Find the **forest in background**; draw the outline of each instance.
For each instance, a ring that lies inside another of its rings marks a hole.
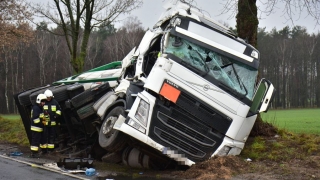
[[[259,76],[268,79],[274,84],[276,91],[271,107],[275,109],[301,108],[320,107],[320,42],[319,32],[316,34],[309,34],[305,28],[300,26],[296,26],[291,29],[287,26],[279,30],[275,29],[268,31],[264,28],[258,28],[258,48],[261,56],[259,70]],[[13,94],[38,86],[50,84],[55,81],[68,77],[74,74],[73,70],[70,63],[70,56],[63,36],[58,36],[47,31],[48,27],[46,23],[41,23],[41,25],[34,29],[27,25],[20,27],[24,32],[28,33],[28,40],[22,39],[17,41],[17,45],[12,46],[4,44],[1,48],[0,63],[0,104],[0,114],[6,114],[17,113],[13,98]],[[133,47],[138,46],[146,30],[142,26],[140,21],[136,17],[132,17],[124,21],[122,26],[117,29],[111,24],[105,27],[97,28],[93,30],[90,36],[84,68],[84,71],[115,61],[122,60]],[[58,32],[62,29],[58,27],[49,31]]]

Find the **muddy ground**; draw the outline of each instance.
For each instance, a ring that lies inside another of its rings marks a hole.
[[[309,156],[303,160],[293,159],[287,162],[259,161],[251,161],[240,156],[229,156],[227,157],[216,157],[204,162],[195,165],[186,170],[172,170],[160,171],[144,169],[136,169],[125,166],[121,164],[109,164],[95,160],[92,166],[96,169],[97,175],[87,178],[92,179],[113,179],[117,180],[124,179],[164,179],[162,180],[171,179],[183,180],[192,179],[204,180],[213,179],[219,179],[246,180],[250,179],[254,180],[258,179],[263,180],[277,179],[300,180],[320,179],[320,156]],[[10,155],[11,152],[16,151],[22,152],[24,154],[15,158],[19,158],[34,163],[40,164],[56,162],[65,157],[62,154],[54,153],[42,156],[39,159],[29,158],[29,147],[20,146],[14,144],[0,143],[0,147],[1,155]]]

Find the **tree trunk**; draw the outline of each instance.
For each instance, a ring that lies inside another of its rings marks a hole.
[[[8,82],[9,84],[8,79],[8,68],[9,70],[8,65],[8,63],[7,54],[4,48],[3,47],[4,52],[5,66],[5,93],[6,109],[8,114],[9,110],[9,106],[8,91]]]
[[[239,0],[238,3],[238,13],[236,17],[237,21],[237,26],[236,24],[238,36],[243,39],[247,40],[247,42],[255,47],[257,47],[257,31],[259,22],[257,16],[257,11],[256,0]]]
[[[90,29],[88,30],[89,29],[85,29],[84,31],[81,47],[79,59],[80,59],[79,62],[80,64],[81,62],[81,70],[80,72],[84,71],[83,70],[85,60],[87,53],[87,49],[90,33]]]
[[[238,3],[238,13],[236,17],[237,21],[237,32],[239,37],[246,40],[248,43],[255,47],[257,47],[257,31],[259,22],[257,16],[257,11],[256,0],[239,0]],[[271,135],[270,133],[274,134],[273,128],[269,129],[270,125],[272,128],[272,125],[268,123],[263,122],[261,117],[259,113],[256,120],[256,121],[250,135],[254,136],[259,135]],[[259,79],[259,74],[258,77]]]

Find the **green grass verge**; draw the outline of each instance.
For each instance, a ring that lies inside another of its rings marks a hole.
[[[315,134],[320,135],[320,109],[293,109],[289,110],[271,110],[266,113],[261,114],[263,120],[272,124],[280,129],[284,131],[301,134]],[[8,142],[28,145],[29,143],[25,131],[24,127],[19,115],[15,114],[10,114],[8,115],[0,115],[0,141],[4,141]],[[262,148],[263,150],[262,144],[255,144],[255,148]],[[277,146],[277,144],[274,144],[271,146]],[[280,146],[282,144],[278,144]]]
[[[12,120],[16,120],[20,119],[20,115],[18,114],[0,114],[0,115],[3,119]]]
[[[29,145],[29,141],[27,137],[23,123],[20,118],[20,115],[18,119],[5,119],[0,116],[0,141],[2,142],[15,143],[20,145],[27,146]]]
[[[316,134],[320,135],[320,109],[291,109],[289,110],[271,110],[266,113],[262,113],[261,116],[263,120],[272,124],[280,129],[283,129],[290,132],[299,133],[312,134]]]
[[[245,147],[241,153],[241,156],[245,158],[249,157],[254,160],[270,160],[279,162],[282,161],[289,161],[293,159],[304,159],[309,156],[320,156],[320,136],[313,134],[296,134],[284,131],[285,130],[278,130],[278,136],[274,137],[260,137],[260,136],[249,139],[246,144]]]

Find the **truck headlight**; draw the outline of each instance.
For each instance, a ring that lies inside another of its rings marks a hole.
[[[257,59],[258,59],[258,52],[254,50],[253,50],[251,54],[251,56]]]
[[[221,149],[220,150],[217,154],[217,156],[227,156],[231,148],[232,147],[226,146],[225,146]]]
[[[142,99],[141,99],[138,106],[137,110],[135,114],[135,118],[142,124],[146,127],[147,126],[148,118],[149,104],[145,101]]]
[[[129,119],[128,124],[129,125],[136,129],[145,134],[146,133],[146,129],[144,128],[138,123],[134,120],[133,119]]]

